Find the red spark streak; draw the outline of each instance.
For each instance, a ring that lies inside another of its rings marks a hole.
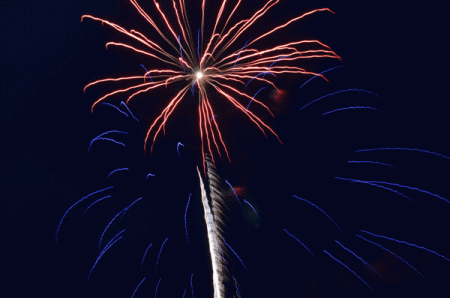
[[[167,38],[148,14],[138,5],[137,0],[129,0],[138,12],[159,34],[173,49],[174,55],[170,54],[159,45],[134,29],[128,31],[122,27],[106,20],[88,15],[83,15],[81,21],[86,18],[106,24],[117,31],[139,42],[144,49],[137,48],[126,43],[114,42],[107,42],[106,47],[112,45],[128,49],[152,59],[157,59],[177,69],[155,69],[147,71],[144,75],[103,79],[92,82],[86,85],[83,90],[99,83],[144,79],[144,83],[134,85],[108,93],[94,102],[91,109],[97,104],[111,96],[137,89],[127,99],[127,103],[137,95],[178,81],[188,81],[188,84],[173,97],[157,118],[153,122],[147,132],[144,143],[144,150],[149,139],[155,127],[151,149],[151,153],[157,137],[162,128],[165,135],[165,125],[173,112],[194,83],[197,83],[199,92],[198,109],[199,125],[203,163],[205,171],[205,149],[208,150],[214,162],[214,155],[212,151],[211,140],[221,159],[221,150],[217,141],[217,136],[231,163],[230,157],[221,133],[205,88],[206,84],[210,85],[232,105],[243,112],[263,133],[267,137],[265,129],[269,131],[281,141],[276,133],[263,121],[253,113],[245,108],[243,104],[232,95],[225,92],[221,87],[225,87],[233,93],[246,101],[252,100],[263,107],[273,116],[269,108],[262,102],[253,98],[249,95],[224,82],[230,81],[245,84],[253,79],[271,85],[279,92],[280,91],[271,80],[254,76],[265,72],[276,78],[276,74],[301,74],[325,77],[298,67],[286,66],[281,62],[293,62],[302,59],[325,58],[341,58],[327,46],[318,40],[301,40],[262,50],[248,47],[259,40],[287,26],[293,22],[317,12],[326,11],[333,12],[327,8],[317,9],[303,14],[261,35],[253,40],[247,45],[245,50],[238,49],[223,58],[219,58],[238,38],[260,18],[266,14],[280,0],[270,0],[250,18],[238,22],[224,33],[229,21],[241,2],[241,0],[236,4],[221,30],[216,31],[228,0],[223,0],[217,15],[210,38],[205,50],[201,50],[201,58],[197,58],[196,47],[191,34],[184,0],[178,0],[180,14],[175,0],[172,0],[179,30],[172,27],[156,0],[152,1],[163,20],[171,38]],[[201,9],[202,16],[201,25],[201,49],[203,49],[203,37],[206,0],[202,0]],[[295,47],[303,44],[316,44],[326,48],[315,50],[299,50]],[[152,77],[154,82],[145,82],[145,77],[154,73],[158,74]],[[202,78],[198,79],[196,75],[197,70],[202,72]],[[177,31],[181,31],[184,43],[178,37]],[[188,72],[184,73],[183,66]],[[277,62],[275,66],[270,65]],[[173,39],[177,42],[172,43]]]

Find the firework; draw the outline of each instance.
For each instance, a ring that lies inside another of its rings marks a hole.
[[[306,40],[294,41],[265,49],[250,47],[258,41],[274,37],[274,33],[285,28],[290,24],[318,12],[333,12],[327,8],[318,9],[305,13],[250,40],[241,48],[235,41],[241,36],[271,9],[280,0],[269,0],[248,19],[241,20],[232,26],[229,22],[241,3],[239,0],[232,11],[228,16],[224,15],[225,5],[231,4],[224,0],[216,17],[211,35],[204,36],[206,0],[202,0],[201,11],[202,18],[196,45],[190,28],[184,0],[172,1],[177,23],[171,24],[157,1],[153,0],[156,10],[164,21],[162,25],[170,32],[169,36],[165,35],[160,27],[142,8],[135,0],[129,0],[138,12],[157,32],[172,49],[167,50],[137,30],[128,30],[112,22],[89,15],[83,15],[81,20],[90,19],[106,24],[140,44],[139,48],[127,43],[111,42],[106,43],[106,47],[113,46],[121,47],[154,60],[158,60],[166,64],[168,68],[147,70],[143,75],[101,79],[88,84],[84,89],[100,83],[124,81],[135,82],[144,79],[144,83],[135,83],[129,87],[113,91],[96,100],[92,106],[92,111],[96,105],[109,99],[113,96],[128,95],[126,103],[144,93],[179,82],[187,84],[169,102],[159,115],[148,128],[144,143],[144,150],[151,137],[151,152],[161,129],[165,134],[165,125],[190,88],[192,92],[195,86],[198,90],[198,124],[203,162],[203,166],[205,170],[205,152],[209,152],[214,163],[213,147],[220,157],[224,151],[229,161],[231,161],[217,121],[213,119],[215,115],[214,109],[206,88],[218,93],[225,102],[244,113],[264,134],[268,131],[281,141],[273,129],[248,108],[251,102],[258,104],[274,116],[267,105],[241,90],[252,80],[256,80],[279,91],[273,81],[278,75],[293,74],[324,76],[290,64],[306,59],[321,58],[341,58],[324,43],[317,40]],[[318,49],[298,49],[306,45],[318,47]],[[145,81],[146,77],[151,78],[149,82]],[[265,74],[272,74],[265,79]],[[219,34],[219,28],[223,24]]]

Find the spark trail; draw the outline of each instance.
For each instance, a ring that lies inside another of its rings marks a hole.
[[[205,170],[205,152],[209,153],[214,161],[213,148],[222,159],[222,152],[225,152],[229,161],[231,161],[217,121],[208,121],[216,114],[206,88],[216,91],[226,103],[239,110],[262,131],[265,136],[267,131],[273,134],[281,142],[277,134],[259,117],[245,108],[252,101],[266,109],[269,114],[273,115],[266,104],[239,90],[252,79],[278,90],[273,81],[280,74],[296,74],[325,77],[297,66],[289,66],[288,64],[316,58],[341,58],[325,44],[317,40],[304,40],[294,41],[264,49],[252,46],[255,42],[268,37],[273,37],[274,33],[297,21],[301,20],[315,13],[328,11],[334,13],[328,8],[315,9],[292,19],[281,25],[256,37],[242,47],[235,42],[251,28],[258,19],[262,18],[280,0],[270,0],[250,18],[242,20],[232,26],[229,21],[241,2],[237,3],[229,16],[223,14],[227,1],[223,0],[220,9],[216,16],[211,36],[204,36],[206,0],[202,2],[201,10],[202,16],[197,45],[195,46],[187,17],[185,1],[172,0],[176,21],[169,21],[158,2],[154,0],[155,11],[164,21],[165,35],[160,26],[142,8],[135,0],[129,0],[140,15],[152,26],[171,48],[166,49],[137,30],[128,30],[107,20],[90,15],[82,15],[81,21],[88,19],[99,22],[112,28],[129,38],[138,47],[130,43],[114,42],[106,42],[106,47],[117,47],[131,51],[149,60],[148,65],[154,64],[158,60],[168,66],[163,69],[151,69],[140,75],[101,79],[87,84],[83,90],[101,83],[117,82],[128,83],[129,87],[110,92],[95,101],[90,110],[100,103],[115,96],[124,95],[128,96],[126,103],[140,95],[155,89],[178,83],[187,84],[169,102],[147,130],[144,145],[145,151],[151,138],[151,152],[161,129],[165,134],[165,125],[190,88],[195,85],[198,89],[198,126],[200,134],[204,172]],[[269,69],[272,75],[267,78],[259,77],[258,74],[267,73]],[[227,19],[222,28],[218,24]],[[313,48],[304,50],[304,46],[313,46]],[[152,81],[145,81],[146,77],[150,77]],[[264,42],[258,45],[263,46]]]
[[[220,245],[214,216],[213,216],[207,196],[205,188],[200,172],[197,166],[197,169],[200,181],[201,193],[201,197],[205,215],[205,220],[207,228],[209,247],[213,274],[213,278],[214,298],[224,298],[223,293],[224,291],[222,279],[222,265],[219,250]]]

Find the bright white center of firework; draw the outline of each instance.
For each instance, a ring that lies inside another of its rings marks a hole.
[[[202,78],[202,74],[200,71],[196,73],[197,78],[200,79]]]

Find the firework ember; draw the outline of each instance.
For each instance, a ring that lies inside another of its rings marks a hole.
[[[243,48],[234,42],[259,19],[265,15],[280,0],[270,0],[250,18],[242,20],[227,30],[228,23],[241,2],[239,0],[232,12],[227,16],[223,15],[225,5],[227,1],[223,0],[215,21],[212,33],[204,47],[205,0],[203,0],[201,8],[202,16],[196,47],[191,33],[186,11],[185,0],[172,1],[178,24],[170,24],[157,1],[153,1],[155,6],[171,36],[165,36],[158,26],[135,0],[129,0],[139,13],[160,35],[173,48],[172,54],[140,32],[133,30],[128,31],[115,23],[89,15],[83,15],[81,20],[91,19],[108,25],[138,42],[143,48],[137,48],[126,43],[108,42],[106,46],[119,46],[167,64],[168,69],[154,69],[147,71],[144,75],[102,79],[88,84],[85,88],[104,82],[129,80],[131,82],[144,79],[143,83],[135,84],[127,88],[113,91],[96,100],[92,106],[92,110],[96,105],[112,96],[131,92],[126,102],[143,93],[178,82],[186,82],[186,86],[176,94],[150,126],[147,132],[144,144],[145,150],[150,137],[152,138],[151,153],[158,134],[163,130],[169,118],[189,90],[195,86],[198,88],[198,120],[204,169],[205,167],[205,151],[209,152],[214,163],[212,147],[216,148],[218,154],[222,158],[221,152],[225,152],[229,161],[231,161],[216,119],[211,120],[215,114],[206,90],[207,85],[221,95],[223,99],[244,113],[265,135],[268,130],[281,141],[276,133],[263,121],[246,107],[251,101],[263,107],[273,116],[267,105],[242,91],[251,79],[260,81],[280,92],[272,80],[281,74],[297,74],[317,76],[323,76],[296,66],[282,65],[303,59],[322,58],[341,58],[327,46],[318,40],[303,40],[291,42],[266,49],[251,48],[250,46],[261,39],[273,37],[274,33],[297,21],[317,12],[332,11],[327,8],[317,9],[303,14],[255,38]],[[299,50],[298,46],[312,45],[320,49]],[[226,20],[220,33],[216,33],[219,21]],[[149,82],[145,82],[147,76],[153,79]],[[266,78],[260,74],[272,74]]]

